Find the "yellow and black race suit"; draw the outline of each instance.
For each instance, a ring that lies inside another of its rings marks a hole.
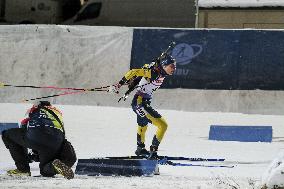
[[[148,123],[151,123],[157,127],[156,135],[154,137],[152,141],[152,145],[159,146],[160,142],[161,142],[166,131],[168,126],[164,118],[156,111],[151,107],[151,101],[153,94],[153,92],[160,88],[165,78],[166,74],[163,74],[163,70],[162,70],[157,67],[146,64],[143,68],[137,69],[133,69],[127,72],[119,83],[123,84],[132,80],[133,79],[141,77],[141,79],[137,87],[136,93],[132,101],[132,106],[133,110],[137,115],[137,122],[138,126],[137,135],[137,145],[144,147],[145,145],[145,134],[147,129]]]

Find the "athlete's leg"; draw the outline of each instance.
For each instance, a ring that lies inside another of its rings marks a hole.
[[[137,122],[139,126],[138,127],[137,142],[138,146],[143,144],[145,147],[145,144],[141,142],[144,142],[145,142],[145,134],[146,130],[145,128],[145,132],[143,132],[144,130],[140,128],[147,126],[148,121],[149,122],[156,126],[157,130],[155,136],[153,137],[152,144],[149,151],[153,152],[154,156],[157,156],[157,151],[160,144],[168,127],[168,125],[164,118],[156,111],[152,108],[150,104],[150,100],[146,99],[144,99],[140,96],[135,96],[133,100],[132,105],[134,111],[137,115]],[[143,140],[143,133],[144,135],[144,141]]]
[[[40,164],[39,165],[41,175],[47,177],[51,177],[55,175],[56,171],[52,163],[58,156],[60,152],[63,142],[64,138],[64,134],[60,131],[56,129],[48,127],[36,127],[34,128],[29,128],[28,132],[27,133],[27,138],[28,142],[32,149],[38,151],[39,155]]]
[[[5,145],[7,149],[9,149],[11,155],[13,159],[18,170],[22,172],[26,172],[29,173],[30,171],[29,163],[28,158],[28,154],[26,138],[26,130],[24,129],[18,128],[15,128],[4,131],[2,134],[2,138]]]
[[[142,126],[138,125],[137,130],[137,144],[138,146],[145,147],[145,136],[148,126],[146,125],[147,126]]]
[[[157,159],[158,157],[157,153],[158,149],[159,146],[161,142],[168,127],[168,125],[164,118],[156,111],[150,106],[150,102],[145,101],[144,106],[143,106],[146,113],[146,116],[145,116],[151,123],[157,127],[157,129],[156,133],[153,138],[152,143],[152,144],[150,147],[150,153],[149,158],[152,159]]]
[[[147,129],[148,126],[146,125],[151,121],[146,118],[144,113],[143,110],[140,110],[144,108],[141,106],[142,102],[142,98],[139,96],[134,96],[134,98],[132,102],[132,107],[133,111],[137,114],[137,125],[138,123],[137,132],[137,149],[135,152],[136,155],[148,155],[149,153],[145,148],[145,136]]]
[[[152,144],[153,146],[157,146],[158,147],[162,140],[168,127],[168,125],[164,118],[162,117],[155,117],[149,113],[145,116],[150,120],[151,120],[152,124],[156,126],[157,128],[157,130],[155,136],[153,137]]]

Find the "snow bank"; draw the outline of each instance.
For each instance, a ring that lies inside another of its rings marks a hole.
[[[265,172],[262,177],[262,186],[265,186],[269,188],[284,187],[284,150],[277,155],[277,156],[270,164]]]

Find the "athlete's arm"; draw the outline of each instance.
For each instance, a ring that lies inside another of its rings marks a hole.
[[[148,68],[144,66],[143,68],[137,69],[133,69],[129,70],[119,82],[120,85],[122,85],[129,81],[130,80],[134,78],[139,77],[151,78],[151,69],[148,69]]]

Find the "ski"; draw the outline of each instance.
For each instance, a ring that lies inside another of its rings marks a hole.
[[[183,157],[167,156],[159,156],[159,159],[175,160],[181,161],[179,160],[192,161],[225,161],[225,159],[221,158],[200,158],[196,157],[198,158],[192,157]]]
[[[159,156],[160,161],[162,159],[166,159],[172,161],[202,161],[219,161],[217,162],[221,161],[222,162],[226,160],[222,158],[210,158],[188,157],[169,156]],[[118,156],[116,157],[105,157],[108,159],[144,159],[148,157],[143,156]]]
[[[198,164],[194,164],[180,163],[176,163],[168,160],[166,161],[159,161],[158,163],[162,165],[180,166],[188,166],[203,167],[218,168],[232,168],[236,167],[233,165],[212,165]]]

